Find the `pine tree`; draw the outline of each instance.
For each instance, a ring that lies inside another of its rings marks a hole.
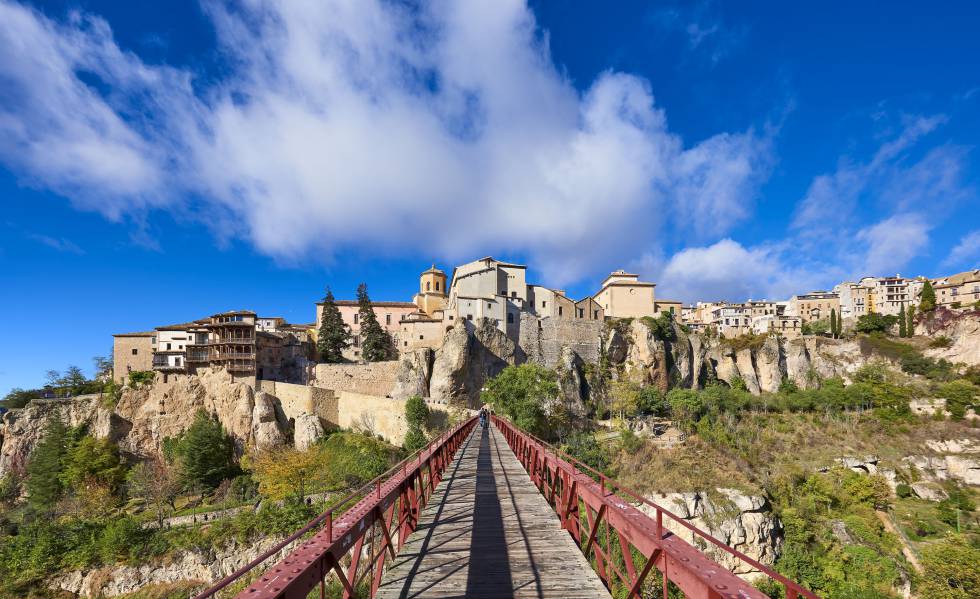
[[[203,488],[213,489],[223,480],[234,475],[236,469],[234,461],[234,445],[232,439],[226,434],[222,425],[201,410],[197,412],[191,426],[177,443],[176,453],[179,460],[181,472],[185,485],[190,488]]]
[[[332,292],[328,286],[324,299],[320,326],[317,339],[317,348],[322,362],[335,363],[343,361],[342,351],[351,345],[351,333],[350,328],[343,320],[335,301]]]
[[[906,311],[907,317],[907,327],[906,325],[907,332],[907,336],[912,337],[914,334],[914,318],[915,312],[914,308],[910,306],[909,310]]]
[[[934,289],[930,281],[926,280],[920,293],[920,299],[919,308],[921,312],[928,312],[934,310],[936,307],[936,297]]]
[[[360,336],[362,340],[362,355],[365,360],[371,362],[388,360],[391,356],[393,343],[390,335],[381,326],[376,317],[369,298],[366,284],[362,283],[358,286],[357,297],[359,308]]]
[[[838,323],[836,309],[831,308],[830,317],[830,331],[831,337],[836,339],[838,336]]]
[[[899,317],[898,315],[899,323],[899,337],[907,337],[907,323],[906,312],[903,304],[900,308]]]
[[[26,470],[27,477],[26,484],[29,502],[33,508],[43,511],[52,508],[62,495],[63,489],[61,474],[68,449],[69,441],[67,429],[61,419],[55,416],[48,421],[43,439],[38,444],[32,454]]]

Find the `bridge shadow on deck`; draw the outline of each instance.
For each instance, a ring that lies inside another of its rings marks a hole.
[[[480,442],[476,473],[476,488],[470,551],[470,564],[468,569],[466,591],[466,597],[487,596],[509,596],[513,588],[504,522],[493,466],[493,454],[491,450],[489,428],[478,428]]]

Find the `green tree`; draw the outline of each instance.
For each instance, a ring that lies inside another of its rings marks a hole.
[[[140,497],[146,500],[147,504],[155,508],[158,523],[161,527],[168,505],[172,510],[176,509],[174,503],[180,489],[180,485],[175,471],[165,460],[157,457],[152,458],[133,467],[127,475],[127,483],[130,495],[134,497]]]
[[[393,352],[393,343],[391,337],[378,321],[369,298],[366,283],[361,283],[357,290],[358,312],[360,324],[360,334],[362,341],[362,355],[365,360],[371,362],[389,360]]]
[[[63,377],[63,384],[72,395],[77,395],[82,392],[87,380],[84,374],[80,368],[72,365],[67,368]]]
[[[920,293],[919,309],[923,312],[928,312],[934,310],[936,307],[936,298],[935,291],[930,281],[926,280]]]
[[[422,397],[416,395],[411,397],[406,401],[405,408],[406,420],[408,428],[403,445],[404,449],[409,452],[413,452],[425,446],[427,442],[427,438],[424,431],[429,415],[429,408]]]
[[[908,337],[907,328],[907,322],[906,313],[904,305],[902,305],[898,316],[899,332],[899,337]]]
[[[67,429],[59,417],[55,416],[48,420],[43,438],[34,449],[26,470],[26,487],[30,505],[41,512],[51,509],[60,498],[64,489],[61,475],[65,456],[68,451],[69,437]]]
[[[557,380],[557,374],[553,371],[533,363],[526,363],[518,366],[508,366],[499,374],[488,382],[482,396],[484,402],[493,405],[495,409],[506,416],[519,427],[536,435],[543,436],[549,433],[550,426],[546,416],[545,407],[555,402],[558,397],[560,390]]]
[[[977,566],[980,562],[980,549],[971,546],[959,538],[955,538],[947,542],[927,546],[923,551],[923,573],[919,578],[915,589],[918,596],[934,599],[966,599],[980,596],[980,570]]]
[[[65,489],[75,489],[89,483],[94,482],[104,485],[112,491],[117,491],[124,479],[125,469],[120,458],[119,448],[107,439],[99,439],[86,435],[77,443],[68,448],[67,452],[63,459],[63,467],[61,475],[62,482]]]
[[[10,409],[16,409],[25,407],[30,400],[38,396],[37,391],[29,391],[18,388],[12,388],[0,403],[0,406]]]
[[[958,420],[964,418],[965,414],[968,409],[976,406],[980,389],[967,380],[957,380],[940,384],[937,391],[937,395],[946,400],[946,408],[950,413],[952,418]]]
[[[907,321],[906,328],[907,336],[912,337],[915,331],[914,320],[915,310],[911,305],[906,312]]]
[[[224,479],[234,475],[237,469],[234,460],[234,444],[218,421],[210,417],[203,411],[198,411],[190,428],[179,438],[173,451],[179,463],[182,480],[186,486],[199,486],[210,489],[214,488]]]
[[[351,335],[350,328],[344,321],[336,304],[334,296],[328,286],[325,294],[320,326],[317,338],[317,347],[322,361],[330,363],[337,363],[343,361],[342,351],[351,345]]]
[[[869,313],[859,317],[854,329],[858,332],[863,333],[883,332],[887,333],[890,328],[898,321],[897,317],[893,315],[882,315],[878,313]]]

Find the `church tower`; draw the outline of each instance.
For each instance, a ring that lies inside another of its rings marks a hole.
[[[435,313],[445,309],[447,298],[447,293],[446,284],[447,278],[445,273],[433,264],[431,268],[423,272],[420,277],[420,283],[419,292],[415,297],[415,302],[420,311],[431,317],[436,317]]]

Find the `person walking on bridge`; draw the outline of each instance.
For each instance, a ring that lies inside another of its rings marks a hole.
[[[487,426],[488,420],[488,416],[487,409],[484,407],[480,409],[479,415],[480,423],[481,427],[485,429]]]

